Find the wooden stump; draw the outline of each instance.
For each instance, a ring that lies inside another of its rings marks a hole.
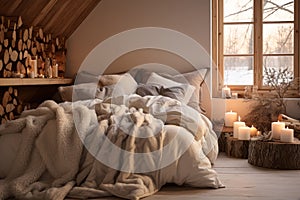
[[[249,141],[247,140],[239,140],[236,138],[231,137],[227,137],[225,152],[226,152],[227,156],[238,158],[248,159],[248,155]]]
[[[256,166],[269,168],[276,169],[300,169],[300,144],[299,140],[295,138],[294,143],[286,143],[271,141],[260,141],[262,140],[255,141],[251,141],[249,145],[249,150],[248,163]]]
[[[219,152],[225,152],[227,140],[227,137],[230,137],[232,135],[233,129],[232,127],[228,127],[224,126],[223,122],[222,124],[217,124],[216,122],[212,122],[214,123],[213,129],[214,127],[214,130],[218,137],[218,142]]]

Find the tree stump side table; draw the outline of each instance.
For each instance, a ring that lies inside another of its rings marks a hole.
[[[229,127],[223,126],[221,130],[221,133],[220,133],[218,141],[219,149],[220,152],[226,152],[227,144],[227,138],[231,136],[233,132],[233,128],[231,127]]]
[[[248,157],[249,140],[239,140],[236,138],[231,137],[227,137],[226,140],[226,146],[225,151],[227,155],[227,156],[237,158],[247,159]]]
[[[250,141],[249,148],[248,163],[249,163],[255,166],[276,169],[300,169],[300,142],[296,137],[293,143],[285,143],[278,141],[264,141],[260,140],[254,141]]]

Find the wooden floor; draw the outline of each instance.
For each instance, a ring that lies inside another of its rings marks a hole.
[[[245,199],[266,200],[300,200],[300,170],[275,170],[255,167],[247,163],[247,159],[241,159],[229,158],[221,152],[214,167],[218,173],[221,180],[226,187],[221,189],[199,189],[174,186],[167,186],[157,193],[155,195],[145,198],[145,200],[181,200],[185,199],[190,200],[241,200]],[[108,199],[115,200],[120,198],[105,198]]]
[[[169,200],[189,199],[194,200],[223,200],[260,199],[266,200],[267,199],[273,200],[277,199],[288,200],[300,200],[300,170],[275,170],[255,167],[247,163],[247,159],[240,159],[230,158],[221,152],[214,167],[216,171],[217,171],[222,182],[227,187],[222,189],[199,189],[185,188],[173,186],[169,186],[162,189],[161,191],[154,195],[145,199],[146,200],[156,200],[160,199]]]

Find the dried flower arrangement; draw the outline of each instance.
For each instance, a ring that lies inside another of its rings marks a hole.
[[[279,114],[286,114],[286,103],[284,99],[287,93],[290,89],[297,90],[299,89],[299,78],[293,78],[293,73],[288,70],[288,68],[285,68],[277,70],[273,68],[265,68],[264,70],[265,74],[264,79],[264,83],[270,87],[270,91],[266,93],[259,95],[255,97],[256,102],[252,109],[247,116],[245,120],[247,124],[252,124],[260,130],[264,132],[270,131],[272,122],[277,120]]]

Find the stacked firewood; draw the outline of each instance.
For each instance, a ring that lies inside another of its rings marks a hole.
[[[38,74],[43,74],[44,68],[43,64],[46,58],[50,58],[51,62],[56,63],[56,60],[58,60],[62,63],[58,63],[59,70],[62,74],[65,69],[65,38],[53,38],[51,34],[45,34],[42,28],[30,26],[31,27],[26,27],[23,23],[21,17],[6,17],[2,16],[0,20],[0,78],[2,77],[6,78],[10,77],[14,77],[15,74],[22,74],[26,77],[28,70],[33,66],[30,66],[30,60],[32,56],[36,57],[37,59]]]
[[[18,90],[15,88],[11,87],[7,87],[7,89],[2,91],[4,92],[1,94],[0,92],[0,99],[2,99],[2,101],[0,103],[0,110],[1,124],[4,124],[6,121],[15,119],[16,116],[20,115],[23,110],[24,109],[22,104],[18,99]]]

